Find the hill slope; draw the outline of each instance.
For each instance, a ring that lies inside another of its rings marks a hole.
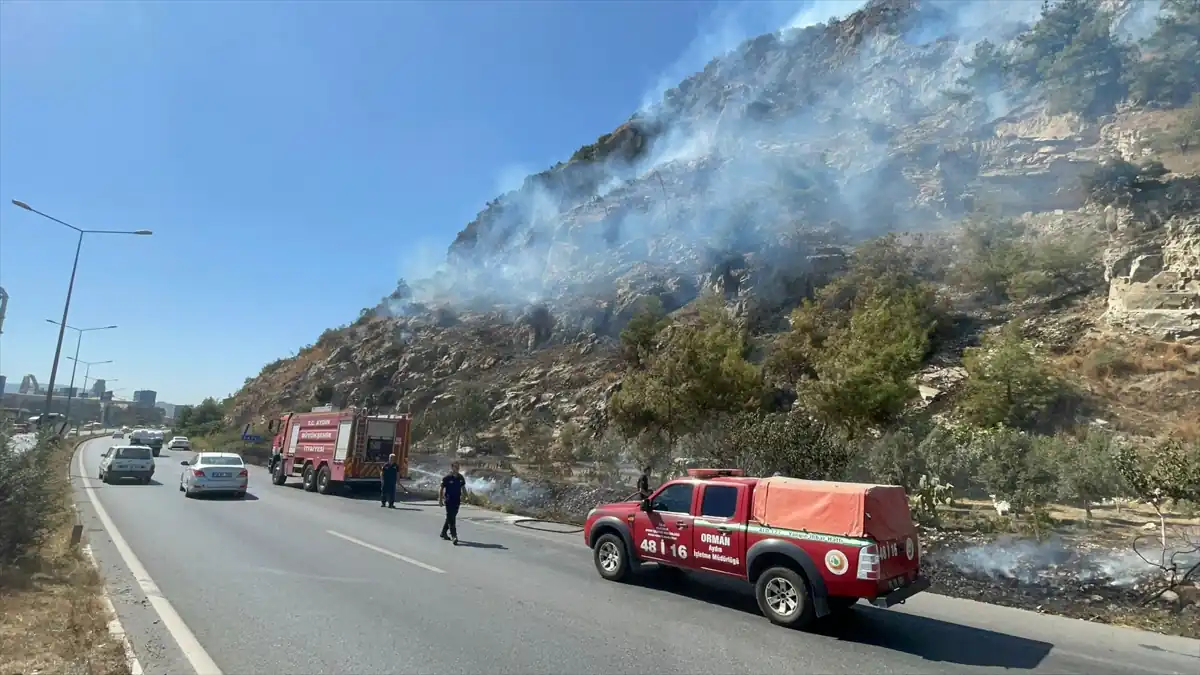
[[[1089,232],[1104,240],[1087,262],[1094,275],[1040,294],[1033,331],[1067,358],[1089,330],[1103,336],[1112,326],[1159,341],[1200,338],[1200,229],[1194,197],[1196,161],[1186,140],[1196,114],[1179,108],[1197,88],[1196,9],[1186,2],[1166,2],[1157,27],[1146,15],[1159,4],[1128,0],[1063,0],[1042,17],[1026,3],[874,1],[845,19],[751,39],[665,93],[661,101],[489,205],[457,236],[441,273],[405,284],[351,325],[328,331],[295,357],[268,365],[233,397],[225,411],[238,424],[285,409],[322,403],[379,405],[417,412],[468,395],[482,399],[492,423],[503,427],[536,413],[598,430],[606,424],[609,401],[626,369],[618,349],[621,331],[649,297],[678,314],[706,290],[724,299],[762,354],[786,328],[786,314],[843,271],[856,243],[886,232],[922,233],[924,255],[952,262],[967,255],[958,227],[982,216],[1016,222],[1028,239]],[[936,380],[987,327],[1014,314],[1013,297],[989,303],[936,277],[960,318],[935,346],[925,374]],[[1163,160],[1165,169],[1142,174],[1129,163],[1103,163],[1111,156]],[[1082,180],[1102,167],[1110,173],[1104,186]]]

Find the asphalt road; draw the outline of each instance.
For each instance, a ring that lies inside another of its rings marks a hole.
[[[460,513],[460,547],[437,539],[442,517],[435,503],[412,500],[396,510],[381,509],[374,499],[325,496],[270,484],[265,470],[252,468],[248,500],[187,499],[177,490],[182,461],[191,453],[166,453],[158,459],[154,485],[103,485],[95,478],[99,456],[111,438],[85,443],[74,466],[79,495],[90,544],[106,575],[119,614],[146,673],[179,673],[214,665],[225,673],[798,673],[955,673],[1012,670],[1051,673],[1200,673],[1200,642],[929,595],[887,612],[863,606],[846,619],[809,634],[774,627],[761,617],[748,590],[696,579],[676,583],[651,570],[629,585],[599,579],[580,535],[528,530],[502,514],[467,508]],[[93,497],[121,536],[112,538],[90,502]]]

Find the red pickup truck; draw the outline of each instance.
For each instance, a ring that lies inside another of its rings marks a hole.
[[[863,598],[882,608],[900,604],[931,585],[919,572],[919,541],[903,487],[804,480],[783,477],[753,478],[733,469],[692,469],[687,476],[664,484],[646,500],[600,505],[589,513],[584,531],[585,542],[592,549],[596,569],[605,580],[622,581],[641,563],[650,562],[694,572],[739,578],[753,585],[761,612],[775,624],[805,629],[818,618],[844,611]]]

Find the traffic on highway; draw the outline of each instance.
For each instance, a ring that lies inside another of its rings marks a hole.
[[[1200,661],[1198,642],[922,593],[887,611],[863,605],[802,632],[775,626],[763,616],[753,588],[715,575],[669,573],[650,564],[620,584],[604,580],[579,529],[526,521],[465,505],[458,519],[458,547],[438,538],[444,511],[431,499],[399,499],[396,510],[377,508],[378,493],[324,495],[307,492],[303,483],[274,484],[266,470],[252,465],[230,469],[246,473],[245,497],[180,498],[175,472],[208,465],[195,452],[163,449],[149,484],[100,482],[97,475],[113,437],[85,442],[78,450],[74,475],[93,552],[105,576],[118,614],[144,672],[240,673],[245,672],[617,673],[846,672],[960,673],[1011,670],[1051,673],[1194,673]]]

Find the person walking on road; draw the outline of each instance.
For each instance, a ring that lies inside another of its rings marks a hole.
[[[391,454],[387,463],[382,470],[381,499],[381,507],[395,508],[395,500],[400,468],[396,460],[396,454]]]
[[[456,518],[463,494],[466,490],[466,483],[465,478],[459,471],[459,464],[455,461],[451,466],[451,472],[443,478],[439,492],[439,506],[444,506],[446,511],[446,518],[440,535],[442,539],[450,540],[457,546],[458,540],[456,528]]]

